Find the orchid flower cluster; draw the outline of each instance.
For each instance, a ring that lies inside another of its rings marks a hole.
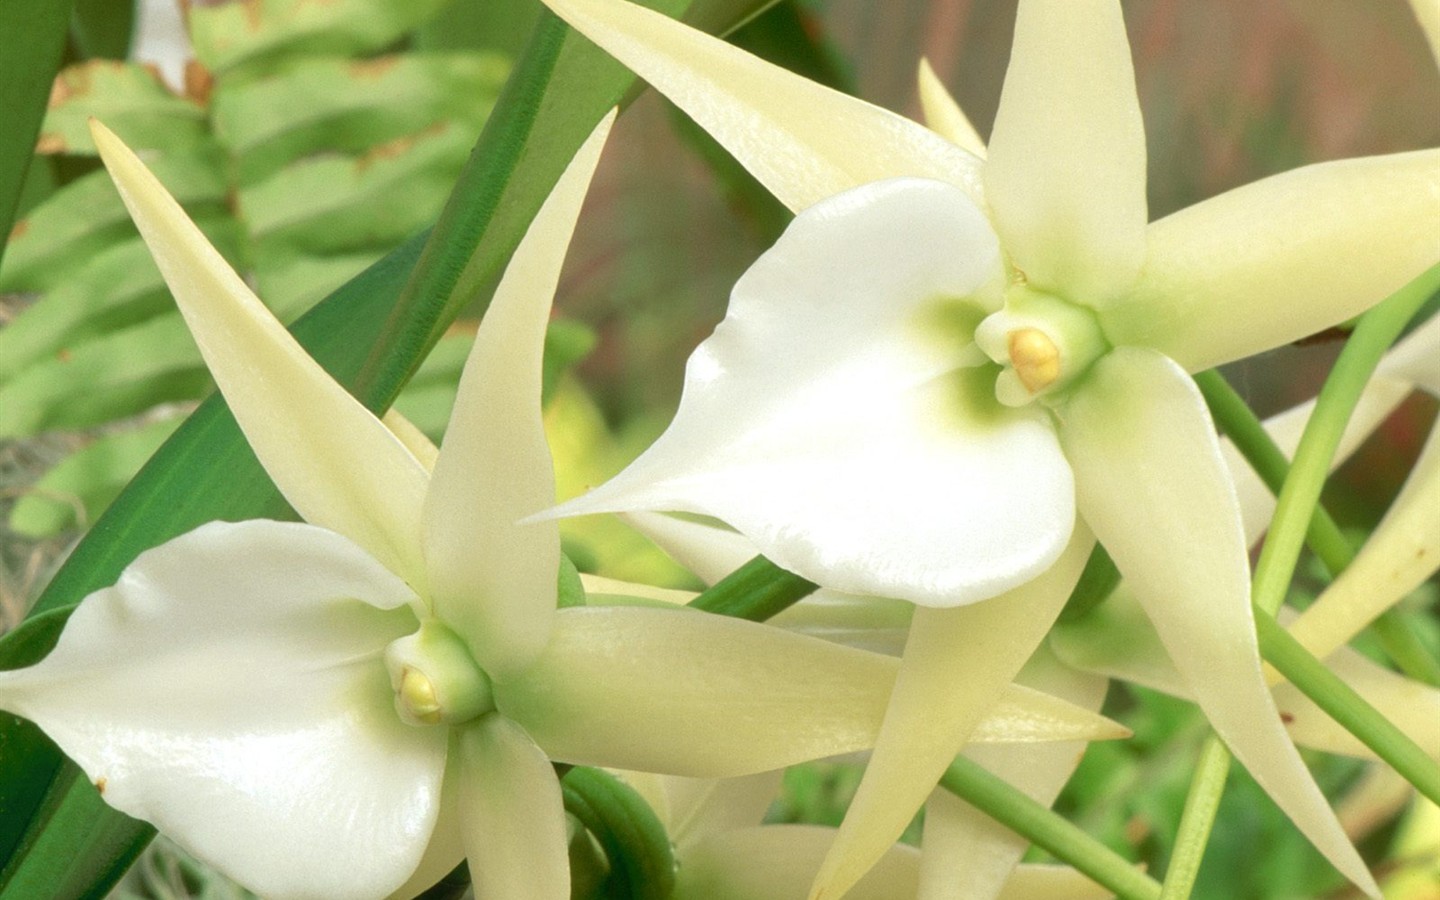
[[[575,831],[560,776],[571,766],[605,767],[654,814],[674,856],[668,895],[680,898],[1100,897],[1110,894],[1071,867],[1019,865],[1028,842],[936,786],[962,753],[1048,807],[1091,741],[1124,738],[1125,730],[1099,714],[1110,677],[1193,698],[1226,746],[1321,853],[1366,895],[1380,890],[1295,747],[1363,755],[1370,751],[1262,665],[1251,601],[1249,552],[1268,518],[1268,494],[1219,434],[1192,375],[1325,330],[1365,312],[1440,261],[1440,150],[1311,165],[1240,188],[1151,223],[1146,205],[1145,136],[1119,0],[1022,0],[999,110],[988,146],[926,65],[919,70],[925,126],[823,87],[628,0],[545,0],[551,10],[682,108],[795,214],[792,224],[735,284],[725,320],[689,359],[681,407],[663,436],[613,480],[558,506],[540,404],[540,355],[562,262],[614,114],[597,125],[531,224],[483,317],[441,450],[398,415],[373,416],[304,352],[121,140],[96,122],[94,140],[251,448],[303,522],[213,522],[147,552],[75,610],[54,650],[37,665],[0,674],[0,708],[35,721],[83,770],[105,799],[267,898],[417,897],[465,860],[479,898],[569,898]],[[1436,547],[1440,456],[1433,439],[1404,493],[1353,566],[1293,627],[1293,634],[1434,755],[1440,694],[1364,660],[1343,645],[1433,571],[1414,550]],[[760,554],[819,588],[765,625],[684,608],[685,595],[578,575],[561,554],[558,517],[618,512],[709,584]],[[762,824],[787,765],[869,750],[860,787],[839,829]],[[1386,358],[1351,428],[1351,447],[1415,386],[1440,394],[1439,332],[1432,321]],[[1098,545],[1114,561],[1123,585],[1087,618],[1056,624]],[[1271,423],[1276,439],[1292,449],[1308,414],[1304,408]],[[896,843],[921,807],[927,811],[920,850]]]

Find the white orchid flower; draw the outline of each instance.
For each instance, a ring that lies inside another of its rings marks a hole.
[[[0,674],[0,707],[33,720],[73,758],[116,808],[151,822],[189,850],[268,898],[359,898],[414,895],[468,857],[480,897],[568,898],[567,828],[551,760],[707,777],[745,774],[871,745],[896,675],[896,661],[752,623],[680,610],[614,606],[556,609],[559,541],[554,522],[516,523],[553,502],[553,477],[540,415],[540,354],[560,264],[609,124],[608,117],[579,152],[518,248],[481,326],[464,373],[443,453],[394,416],[390,427],[363,408],[310,358],[218,255],[139,160],[102,126],[95,142],[171,287],[241,428],[280,490],[309,523],[211,523],[139,556],[113,587],[92,594],[74,611],[54,651],[34,667]],[[1018,694],[989,724],[992,739],[1066,740],[1119,731],[1090,712],[1033,692]]]
[[[1359,313],[1440,258],[1440,153],[1430,151],[1312,166],[1264,180],[1147,224],[1144,135],[1120,7],[1116,0],[1024,0],[987,160],[951,103],[927,99],[957,144],[896,115],[826,89],[659,15],[618,0],[546,0],[555,11],[682,107],[798,215],[785,234],[736,285],[726,319],[690,360],[681,407],[668,431],[628,469],[561,513],[670,509],[712,514],[747,535],[775,562],[827,587],[919,603],[900,681],[870,770],[816,891],[838,896],[895,837],[999,685],[1006,684],[1054,619],[1096,534],[1134,588],[1208,717],[1238,757],[1323,852],[1350,878],[1372,893],[1376,887],[1286,738],[1263,682],[1249,604],[1247,562],[1237,507],[1208,413],[1188,374],[1296,339]],[[1006,652],[974,638],[1004,634]]]

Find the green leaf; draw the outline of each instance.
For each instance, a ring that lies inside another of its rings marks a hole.
[[[172,418],[150,423],[140,428],[106,435],[67,457],[51,469],[18,499],[10,514],[9,523],[12,532],[34,539],[49,537],[75,526],[91,523],[117,497],[124,486],[180,424],[180,420]]]
[[[47,290],[57,285],[97,253],[137,232],[105,171],[95,171],[71,182],[16,224],[10,242],[6,268],[0,275],[0,292]],[[223,175],[223,159],[218,149],[208,145],[189,147],[186,153],[146,161],[193,218],[202,219],[225,211],[227,188]]]
[[[262,74],[289,59],[325,54],[355,55],[377,51],[388,46],[439,10],[447,0],[411,0],[401,3],[375,3],[368,0],[220,0],[189,6],[189,31],[196,58],[217,77],[240,74],[247,76]]]
[[[240,190],[239,203],[258,253],[274,259],[285,250],[308,254],[340,253],[365,248],[392,246],[427,225],[442,205],[472,145],[472,131],[452,122],[443,122],[423,132],[382,146],[357,160],[334,157],[319,157],[290,165],[262,183]]]
[[[161,149],[168,154],[209,139],[205,111],[193,101],[173,94],[154,70],[139,64],[97,59],[67,67],[57,77],[36,150],[46,154],[97,155],[87,124],[91,117],[100,119],[138,152]]]
[[[72,35],[82,56],[120,60],[127,58],[135,22],[135,2],[131,0],[75,0],[74,16],[72,22]]]
[[[315,59],[297,63],[270,77],[234,86],[228,78],[217,85],[211,100],[211,114],[217,137],[235,157],[239,184],[249,186],[275,173],[280,168],[318,150],[358,153],[452,119],[468,132],[481,127],[510,69],[502,57],[473,53],[387,55],[373,60]]]
[[[60,66],[70,19],[71,3],[66,0],[7,0],[0,4],[0,121],[5,124],[0,130],[0,262],[4,258],[5,242],[14,222],[53,79]]]

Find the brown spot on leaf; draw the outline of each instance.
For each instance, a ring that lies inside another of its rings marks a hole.
[[[12,242],[19,239],[28,231],[29,223],[28,219],[22,219],[14,223],[8,240]]]
[[[72,353],[68,348],[60,348],[56,353],[57,360],[63,363],[71,361]]]
[[[1282,711],[1280,715],[1281,722],[1287,725],[1293,724],[1295,720],[1295,716],[1291,713]]]
[[[63,135],[52,132],[45,132],[40,134],[35,147],[35,153],[42,155],[62,154],[67,151],[68,145]]]
[[[375,146],[356,160],[355,167],[357,172],[363,172],[373,164],[377,162],[402,156],[420,141],[444,132],[448,127],[448,123],[442,121],[434,124],[419,132]]]
[[[210,70],[197,60],[192,58],[186,61],[183,75],[184,81],[184,95],[202,106],[208,106],[214,84],[214,79]]]
[[[106,789],[108,783],[106,777],[102,776],[95,780],[94,784],[97,790],[103,795]]]
[[[400,60],[398,54],[354,62],[348,68],[349,75],[356,80],[373,80],[381,77],[396,66]]]

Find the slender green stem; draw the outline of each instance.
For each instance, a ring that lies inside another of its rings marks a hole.
[[[1072,823],[966,757],[961,756],[953,762],[940,781],[942,786],[989,816],[1075,868],[1125,900],[1159,900],[1162,886],[1138,868]]]
[[[1389,348],[1422,305],[1440,288],[1440,264],[1436,265],[1362,316],[1321,389],[1315,409],[1302,435],[1290,472],[1279,495],[1276,512],[1255,573],[1253,598],[1261,608],[1275,614],[1282,604],[1332,460],[1356,403],[1385,351]]]
[[[1257,610],[1257,632],[1263,657],[1337,722],[1363,742],[1432,802],[1440,803],[1440,766],[1417,744],[1310,653],[1272,617]]]
[[[1212,733],[1202,749],[1181,819],[1174,852],[1168,866],[1160,900],[1184,900],[1189,897],[1197,877],[1229,771],[1231,758],[1223,743]]]
[[[1279,493],[1290,470],[1289,460],[1254,413],[1217,369],[1196,374],[1195,379],[1221,431],[1227,435],[1264,483],[1275,493]],[[1433,686],[1440,686],[1440,661],[1431,655],[1419,638],[1403,621],[1397,610],[1385,611],[1372,627],[1386,654],[1407,676]],[[1306,542],[1333,579],[1353,561],[1356,551],[1322,504],[1317,502],[1306,536]]]
[[[816,590],[817,586],[802,577],[782,569],[762,556],[757,556],[696,597],[688,606],[713,613],[757,621],[767,620]]]

